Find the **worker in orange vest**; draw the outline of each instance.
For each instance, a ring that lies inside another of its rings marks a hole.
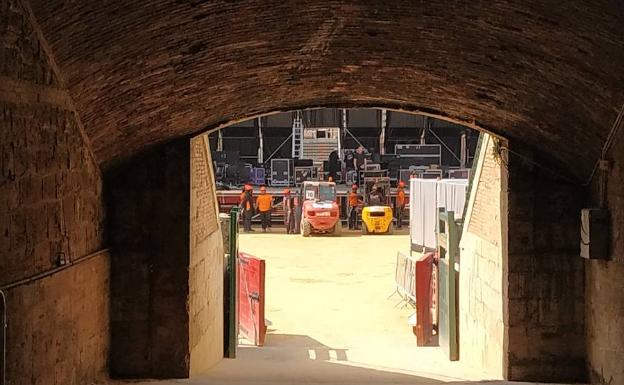
[[[245,185],[245,187],[244,185],[240,194],[240,199],[239,204],[240,206],[245,198],[246,192],[246,187],[250,185]]]
[[[240,207],[242,211],[242,216],[243,222],[244,232],[251,232],[255,231],[251,227],[251,222],[253,215],[254,211],[253,198],[253,189],[251,185],[247,184],[243,187],[243,192],[241,195],[241,200]]]
[[[263,232],[266,232],[268,227],[270,227],[272,206],[273,206],[273,199],[272,195],[267,193],[266,186],[262,185],[260,188],[260,195],[256,199],[256,207],[261,219],[261,223]]]
[[[295,193],[291,199],[291,209],[292,213],[291,220],[289,224],[290,233],[296,234],[300,232],[300,228],[302,212],[302,200],[300,195]]]
[[[395,215],[397,222],[397,227],[398,229],[402,228],[402,223],[403,213],[405,206],[405,202],[406,198],[404,190],[405,184],[403,181],[399,181],[397,192],[395,207]]]
[[[290,189],[287,188],[283,190],[283,198],[282,205],[284,216],[284,222],[286,229],[288,235],[291,231],[290,224],[293,219],[293,215],[291,194]]]
[[[351,187],[351,191],[348,196],[348,221],[349,229],[356,230],[358,229],[357,219],[358,217],[358,208],[362,202],[357,192],[358,188],[357,184],[353,184]]]

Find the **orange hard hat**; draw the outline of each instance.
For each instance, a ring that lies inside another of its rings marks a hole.
[[[400,181],[398,185],[400,186],[398,187],[404,187],[405,185],[404,181]]]
[[[352,184],[351,188],[353,189],[357,189],[358,188],[357,184]]]
[[[283,190],[283,194],[289,194],[290,192],[291,191],[287,188]]]
[[[245,191],[251,191],[253,189],[251,185],[250,184],[246,184],[244,187]]]

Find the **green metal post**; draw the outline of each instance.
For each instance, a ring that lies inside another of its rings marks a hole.
[[[233,207],[230,213],[230,221],[229,256],[228,260],[229,280],[228,294],[229,294],[228,302],[229,306],[228,328],[229,332],[228,339],[228,345],[226,355],[229,358],[235,358],[238,339],[238,308],[237,304],[238,288],[238,271],[237,267],[238,261],[238,238],[239,226],[238,221],[239,207]]]
[[[456,264],[459,260],[459,238],[460,234],[452,211],[447,212],[445,209],[439,209],[437,230],[438,234],[438,248],[439,260],[438,267],[439,275],[438,279],[439,329],[439,341],[442,348],[448,355],[450,361],[455,361],[459,359],[458,323],[458,295],[457,291],[458,271]]]

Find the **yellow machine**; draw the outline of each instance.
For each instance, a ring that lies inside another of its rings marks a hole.
[[[384,233],[391,234],[393,231],[393,211],[390,204],[390,182],[388,177],[368,177],[364,179],[364,205],[361,216],[362,222],[362,234],[379,233]]]

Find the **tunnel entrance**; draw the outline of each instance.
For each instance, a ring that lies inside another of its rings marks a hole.
[[[422,375],[430,379],[482,379],[487,377],[449,361],[448,353],[438,348],[435,333],[430,329],[429,347],[417,347],[415,276],[415,265],[406,273],[404,264],[428,253],[435,255],[436,243],[430,239],[435,233],[438,203],[443,207],[447,198],[419,199],[416,204],[428,206],[426,212],[414,211],[420,217],[430,216],[418,221],[427,231],[427,241],[410,233],[410,180],[416,178],[430,183],[434,188],[438,179],[462,184],[461,195],[449,191],[449,196],[461,202],[456,218],[462,218],[471,166],[477,150],[478,133],[468,128],[432,118],[378,109],[315,109],[277,114],[246,121],[211,134],[210,139],[220,211],[226,215],[232,206],[240,206],[245,211],[247,187],[253,208],[249,228],[242,219],[240,226],[239,251],[263,259],[266,278],[263,294],[253,289],[235,299],[245,302],[266,301],[264,312],[250,317],[265,316],[268,330],[262,347],[253,347],[253,342],[241,336],[236,363],[222,362],[212,374],[250,379],[253,375],[242,369],[247,366],[262,373],[262,380],[287,376],[282,367],[288,366],[292,381],[303,378],[318,382],[328,381],[332,377],[354,372],[349,381],[375,373],[378,380],[388,375],[413,380]],[[308,200],[336,206],[335,211],[341,229],[333,227],[310,234],[303,223],[315,220],[305,214]],[[389,228],[376,228],[370,217],[385,216],[383,211],[367,212],[371,206],[388,207]],[[386,182],[387,201],[372,203],[367,196]],[[268,220],[262,213],[262,198],[272,199]],[[299,197],[303,206],[296,219],[291,205]],[[240,327],[257,339],[258,326],[245,325]],[[239,291],[245,291],[249,283],[239,277]],[[366,162],[358,170],[357,155],[361,152]],[[247,303],[238,305],[239,311],[247,311]],[[287,220],[300,222],[294,226],[285,224]],[[357,202],[351,207],[353,194]]]
[[[238,372],[237,363],[223,362],[223,242],[217,210],[227,211],[240,204],[245,183],[257,192],[261,185],[250,180],[258,166],[237,165],[235,174],[220,173],[225,180],[217,183],[220,156],[230,157],[225,147],[228,127],[220,136],[216,131],[209,137],[180,138],[136,155],[132,160],[107,169],[105,179],[111,258],[111,375],[122,377],[196,377],[217,364]],[[444,286],[448,295],[458,289],[457,299],[446,314],[457,319],[457,346],[461,362],[478,369],[484,378],[509,378],[529,380],[582,378],[583,349],[560,350],[566,340],[582,341],[583,320],[575,309],[582,306],[582,269],[577,259],[569,258],[570,250],[578,246],[572,233],[563,238],[551,214],[560,213],[560,207],[580,208],[582,197],[567,180],[552,178],[552,169],[543,167],[541,155],[515,142],[512,153],[508,141],[491,136],[484,136],[473,152],[450,158],[458,160],[474,158],[469,174],[475,182],[467,186],[463,219],[461,242],[452,248],[459,253],[459,263],[446,261],[447,271],[456,270],[455,283]],[[328,234],[304,236],[302,227],[293,234],[279,233],[281,195],[286,187],[298,193],[301,189],[287,167],[281,171],[295,186],[273,185],[273,169],[264,175],[268,193],[277,196],[269,205],[275,209],[265,217],[266,233],[258,231],[243,234],[240,239],[278,236],[310,244],[371,237],[371,249],[394,237],[404,237],[406,252],[411,252],[414,235],[363,234],[351,231],[352,236],[338,237]],[[341,218],[343,235],[349,235],[344,205],[348,204],[348,196],[340,197],[340,190],[347,194],[346,171],[341,168],[343,183],[322,181],[336,186],[337,202],[323,202],[331,218]],[[462,169],[447,167],[442,162],[434,167],[408,169],[407,180],[437,181],[437,175]],[[333,355],[344,357],[349,346],[334,345],[330,336],[321,334],[310,346],[322,346]],[[396,178],[390,181],[389,217],[393,225],[398,225],[394,206],[401,177],[399,169]],[[323,277],[294,275],[286,282],[312,287],[322,284]],[[567,229],[573,229],[576,222],[575,210],[567,210],[561,220]],[[315,333],[286,329],[282,335],[309,336]],[[252,213],[251,228],[262,229],[262,220]],[[415,340],[404,318],[405,341]],[[333,139],[329,129],[311,140]],[[412,145],[419,151],[426,147],[422,142],[422,133]],[[330,178],[322,168],[316,171],[317,179]],[[380,137],[374,137],[373,150],[382,148]],[[232,143],[253,142],[248,138],[236,137]],[[390,360],[392,356],[380,354],[376,349],[375,358]],[[552,321],[567,327],[553,332]],[[215,140],[218,150],[212,153],[208,144]],[[321,232],[336,233],[334,223]],[[397,249],[384,256],[394,262]],[[388,280],[388,289],[381,295],[388,296],[394,283]],[[293,145],[288,133],[282,143]],[[248,206],[256,208],[256,193]],[[314,349],[309,349],[306,361],[315,354]],[[437,174],[435,179],[426,179],[426,173]],[[350,275],[336,276],[339,283]],[[380,165],[369,172],[383,172]],[[238,184],[229,182],[229,178],[239,178]],[[263,351],[245,347],[245,352]],[[535,259],[539,252],[546,256],[542,259]],[[552,273],[561,279],[549,280]],[[259,240],[249,246],[259,248]],[[268,229],[266,220],[275,225]],[[322,329],[333,330],[329,324]],[[361,213],[357,218],[363,224]]]

